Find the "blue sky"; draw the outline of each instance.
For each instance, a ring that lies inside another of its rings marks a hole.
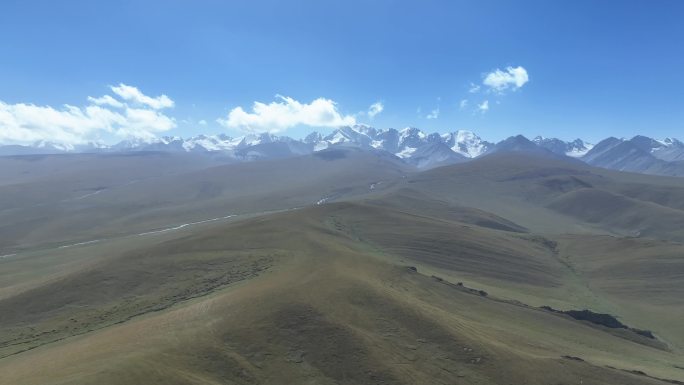
[[[280,125],[276,132],[297,137],[315,128],[326,133],[337,121],[368,123],[379,128],[415,126],[430,131],[473,130],[487,140],[498,140],[517,133],[594,141],[609,136],[684,136],[684,2],[675,0],[643,1],[347,1],[8,1],[2,1],[0,26],[0,141],[13,142],[60,134],[45,128],[53,115],[72,138],[80,135],[105,138],[135,134],[139,129],[149,134],[189,135],[224,132],[233,136],[264,129],[262,125],[245,126],[246,122],[272,122],[253,115],[253,103],[265,103],[266,114],[293,113],[298,116],[273,117]],[[482,84],[489,73],[524,68],[528,80],[521,85],[505,82],[502,90]],[[87,110],[96,98],[111,94],[128,107],[97,104],[114,110],[106,119]],[[142,96],[155,98],[165,94],[174,103],[160,107],[146,103]],[[110,87],[124,85],[135,87],[140,94],[117,94]],[[367,114],[370,106],[378,101],[384,108],[372,118]],[[243,119],[228,119],[230,111],[241,107]],[[306,106],[320,97],[322,110]],[[311,119],[301,115],[312,112],[321,115]],[[75,107],[65,117],[65,104]],[[473,85],[480,85],[479,92],[471,93]],[[276,94],[291,98],[290,105]]]

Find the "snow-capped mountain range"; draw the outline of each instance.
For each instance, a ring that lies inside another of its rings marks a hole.
[[[667,138],[659,140],[639,135],[629,139],[610,137],[600,142],[583,156],[582,160],[594,166],[613,169],[617,170],[659,175],[684,176],[684,143],[674,138]]]
[[[429,134],[415,127],[400,129],[379,129],[366,125],[342,126],[326,136],[314,131],[301,140],[266,133],[246,135],[234,138],[223,134],[215,135],[200,135],[188,138],[172,137],[162,137],[149,140],[126,140],[113,145],[98,143],[74,146],[46,142],[42,141],[30,146],[8,145],[0,147],[0,155],[49,154],[60,153],[156,151],[218,154],[239,161],[249,161],[261,159],[274,159],[307,154],[335,147],[353,147],[392,154],[407,163],[420,168],[427,168],[466,161],[487,154],[503,151],[518,151],[577,158],[595,166],[630,171],[670,175],[684,175],[684,153],[684,144],[677,139],[669,138],[660,140],[639,136],[629,139],[608,138],[595,146],[580,139],[569,141],[539,136],[531,140],[520,135],[511,137],[497,143],[487,141],[470,131],[460,130],[444,134],[434,133]]]

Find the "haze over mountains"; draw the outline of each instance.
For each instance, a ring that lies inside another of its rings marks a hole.
[[[684,176],[684,143],[674,138],[659,140],[639,135],[629,140],[611,137],[601,141],[595,145],[580,139],[565,141],[555,138],[536,137],[531,140],[521,135],[514,136],[497,143],[484,140],[473,132],[462,130],[444,134],[428,134],[417,128],[409,127],[401,130],[391,129],[378,129],[365,125],[359,125],[341,127],[324,136],[314,131],[301,140],[266,133],[248,135],[235,138],[224,135],[200,135],[188,138],[172,137],[162,137],[150,140],[126,140],[113,145],[91,143],[79,146],[68,146],[42,141],[30,146],[8,145],[0,146],[0,155],[54,154],[67,153],[104,153],[142,151],[183,152],[219,156],[226,161],[248,161],[284,158],[309,154],[329,148],[350,146],[371,151],[382,151],[392,154],[408,164],[423,169],[469,161],[482,155],[505,151],[514,151],[576,158],[594,166],[618,170],[659,175]]]

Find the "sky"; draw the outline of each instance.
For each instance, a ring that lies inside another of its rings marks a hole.
[[[110,141],[166,135],[186,136],[223,133],[233,136],[262,131],[299,138],[311,131],[328,132],[340,125],[363,123],[380,128],[416,126],[430,133],[468,129],[493,142],[517,134],[597,141],[609,136],[626,137],[642,134],[658,138],[684,136],[684,1],[673,0],[441,1],[393,1],[389,0],[215,1],[74,1],[3,0],[0,12],[0,138],[0,143],[26,144],[40,139],[76,143],[93,140]]]

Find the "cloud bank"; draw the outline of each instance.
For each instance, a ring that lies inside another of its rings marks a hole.
[[[0,101],[0,143],[19,144],[29,144],[43,140],[58,143],[76,145],[99,140],[103,134],[110,134],[125,138],[151,139],[159,133],[164,132],[176,127],[176,121],[158,110],[174,107],[174,101],[165,95],[154,97],[147,96],[135,87],[122,84],[109,87],[118,99],[110,95],[99,97],[88,97],[89,105],[82,107],[65,105],[60,108],[23,103],[11,104]]]
[[[276,95],[276,101],[267,104],[260,102],[254,102],[251,112],[247,112],[241,107],[237,107],[231,110],[226,118],[217,119],[218,123],[228,128],[241,130],[246,132],[259,133],[263,132],[278,133],[296,126],[325,127],[336,127],[356,124],[356,119],[351,115],[343,115],[338,111],[337,104],[330,99],[320,98],[314,100],[310,103],[302,103],[290,97]]]

